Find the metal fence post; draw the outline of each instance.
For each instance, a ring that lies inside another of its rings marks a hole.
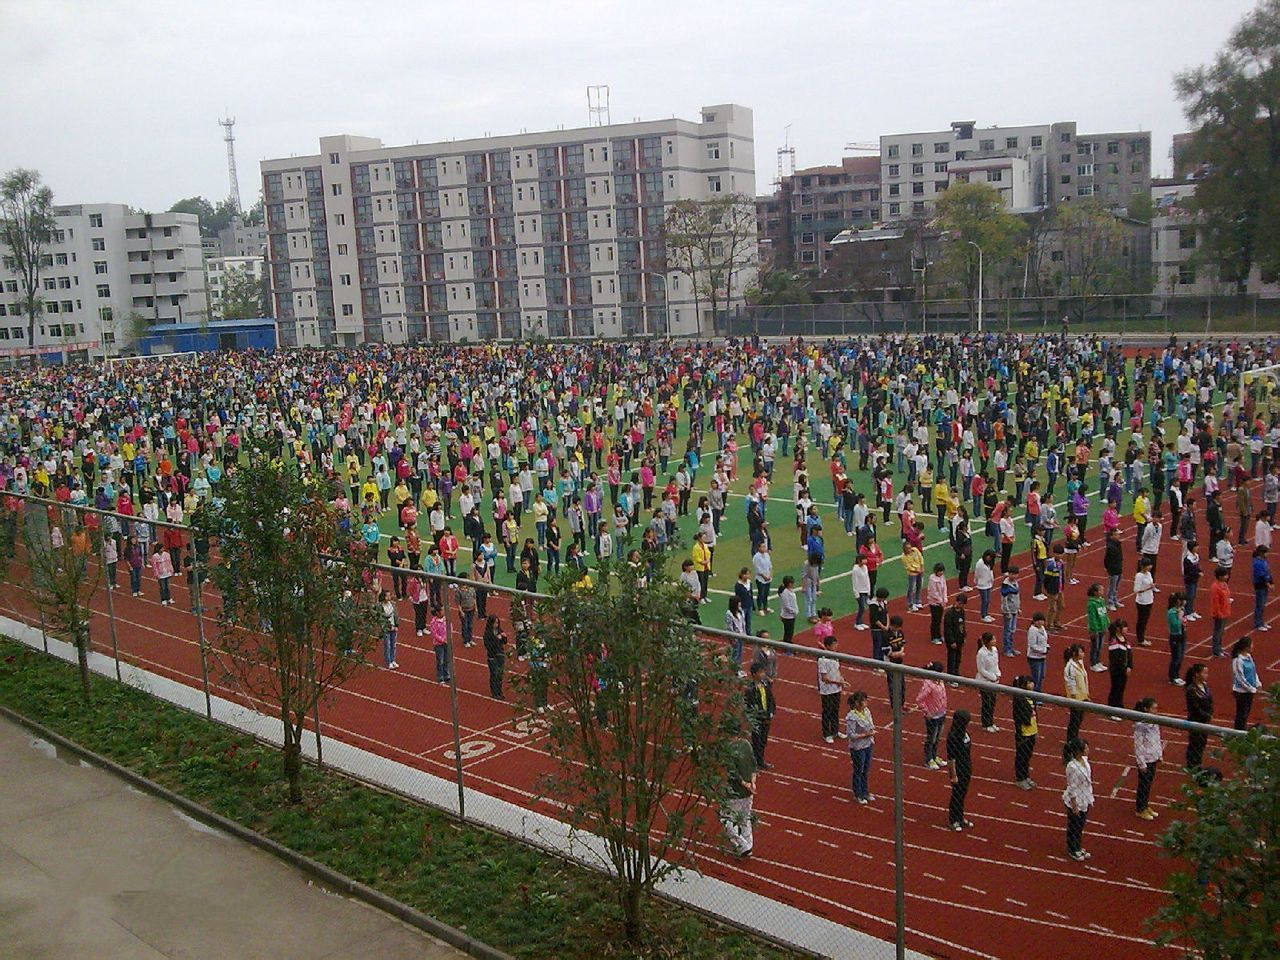
[[[457,781],[459,818],[465,821],[465,798],[463,776],[463,767],[458,710],[458,699],[456,673],[456,661],[452,639],[449,614],[450,606],[445,595],[442,610],[445,621],[445,635],[449,661],[451,714],[452,728],[454,741],[455,769]]]
[[[194,608],[193,612],[196,618],[198,635],[203,690],[206,704],[206,717],[212,720],[211,698],[208,674],[207,657],[207,647],[203,619],[203,580],[201,568],[197,559],[193,577],[194,597]]]
[[[43,648],[46,655],[49,651],[45,617],[42,609],[39,613],[39,620],[42,637]]]
[[[893,727],[894,823],[895,877],[895,948],[897,960],[905,960],[905,895],[904,832],[904,777],[902,709],[905,692],[904,675],[894,671],[889,675],[892,687]]]
[[[118,644],[117,630],[113,599],[114,593],[114,584],[108,582],[106,591],[107,607],[113,659],[115,663],[116,678],[118,682],[122,681]],[[105,559],[105,551],[106,537],[103,537],[103,546],[102,561],[104,569],[107,565]]]

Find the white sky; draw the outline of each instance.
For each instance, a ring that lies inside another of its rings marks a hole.
[[[159,211],[185,195],[225,196],[229,190],[219,117],[227,110],[235,117],[241,194],[247,205],[259,195],[259,159],[317,152],[320,135],[348,133],[376,136],[391,144],[587,125],[586,84],[609,83],[615,123],[674,115],[696,120],[700,105],[734,101],[754,109],[757,186],[767,192],[787,124],[800,167],[839,161],[846,141],[874,141],[882,134],[946,128],[953,119],[1001,126],[1075,119],[1081,132],[1152,130],[1155,173],[1168,172],[1170,136],[1185,127],[1170,81],[1177,70],[1209,60],[1252,0],[860,0],[790,3],[780,0],[609,2],[477,2],[444,4],[437,0],[367,2],[318,0],[219,0],[209,3],[142,0],[0,0],[0,91],[0,172],[22,165],[40,169],[59,202],[120,202]]]

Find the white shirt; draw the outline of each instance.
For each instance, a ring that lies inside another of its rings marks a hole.
[[[1149,605],[1154,603],[1154,580],[1150,573],[1141,571],[1135,575],[1133,587],[1135,595],[1135,603],[1141,605]]]
[[[994,585],[994,574],[992,569],[984,560],[979,559],[976,564],[974,570],[974,575],[975,587],[979,590],[992,589]]]
[[[976,654],[977,671],[976,678],[993,683],[998,683],[1001,676],[999,664],[999,650],[993,645],[989,647],[980,647]]]
[[[752,556],[752,565],[755,575],[755,579],[759,582],[767,582],[772,580],[773,574],[773,562],[771,557],[766,551],[765,553],[757,552]]]
[[[855,596],[864,595],[869,595],[871,591],[869,572],[865,565],[855,564],[852,569],[851,574],[852,589]]]
[[[1079,757],[1066,765],[1066,787],[1063,793],[1064,804],[1070,809],[1076,812],[1083,812],[1088,810],[1094,803],[1091,769],[1087,757]]]
[[[834,659],[826,656],[817,659],[818,679],[818,685],[819,693],[823,695],[838,694],[841,690],[839,662]]]

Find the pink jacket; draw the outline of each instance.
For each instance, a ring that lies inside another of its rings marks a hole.
[[[947,712],[947,690],[941,681],[925,680],[918,691],[915,702],[917,707],[929,718],[935,718],[945,716]]]
[[[948,598],[947,582],[944,577],[935,574],[930,576],[927,582],[925,600],[927,605],[946,605]]]

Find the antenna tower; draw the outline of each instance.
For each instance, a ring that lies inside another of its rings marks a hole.
[[[234,132],[235,118],[228,117],[218,121],[225,131],[224,140],[226,144],[230,191],[229,198],[235,213],[239,214],[242,209],[241,204],[234,145],[235,139]]]
[[[774,185],[775,189],[780,189],[784,176],[795,174],[795,148],[789,145],[789,135],[792,124],[788,124],[784,129],[784,145],[777,150],[777,173]]]
[[[589,116],[589,126],[605,126],[610,124],[610,91],[608,85],[587,85],[587,93]]]

